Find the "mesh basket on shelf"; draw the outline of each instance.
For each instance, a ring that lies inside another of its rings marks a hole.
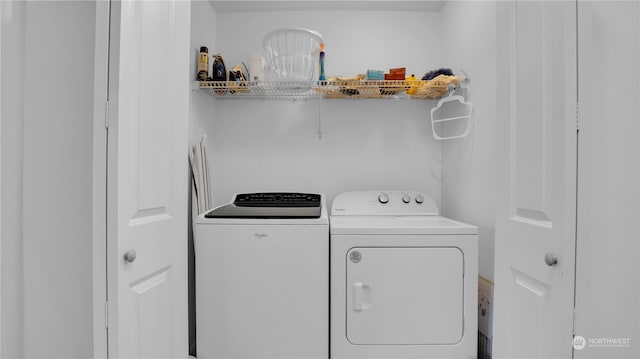
[[[262,43],[267,65],[266,80],[280,83],[282,88],[290,89],[295,88],[310,89],[313,81],[317,80],[318,73],[320,44],[323,40],[322,36],[317,32],[305,29],[295,28],[282,28],[271,31],[264,36]]]

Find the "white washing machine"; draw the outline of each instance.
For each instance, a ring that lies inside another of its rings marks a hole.
[[[197,218],[195,226],[196,323],[197,357],[201,359],[218,359],[237,358],[249,359],[272,358],[327,359],[329,342],[329,238],[328,219],[324,197],[317,194],[293,193],[252,193],[236,195],[232,202]]]
[[[477,358],[477,291],[478,243],[476,227],[440,216],[434,200],[426,194],[412,191],[360,191],[340,194],[334,200],[330,217],[331,255],[331,359],[396,358]]]

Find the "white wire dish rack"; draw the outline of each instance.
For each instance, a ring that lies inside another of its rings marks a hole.
[[[300,28],[280,28],[271,31],[264,35],[262,42],[267,68],[266,81],[274,81],[274,84],[290,91],[300,91],[309,90],[304,85],[319,78],[319,61],[320,49],[324,41],[322,35],[316,31]]]

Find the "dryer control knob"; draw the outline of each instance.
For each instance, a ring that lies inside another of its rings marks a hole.
[[[412,198],[408,195],[404,195],[402,198],[402,201],[407,204],[410,203],[411,199]]]
[[[415,202],[419,204],[422,204],[424,201],[424,197],[421,195],[417,195],[415,198]]]
[[[387,193],[380,193],[378,197],[378,201],[382,204],[385,204],[389,202],[389,197]]]

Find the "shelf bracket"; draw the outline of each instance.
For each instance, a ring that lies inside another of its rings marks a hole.
[[[322,122],[321,109],[321,105],[322,101],[320,100],[317,101],[318,105],[318,112],[317,125],[317,129],[318,139],[321,140],[322,138]]]

